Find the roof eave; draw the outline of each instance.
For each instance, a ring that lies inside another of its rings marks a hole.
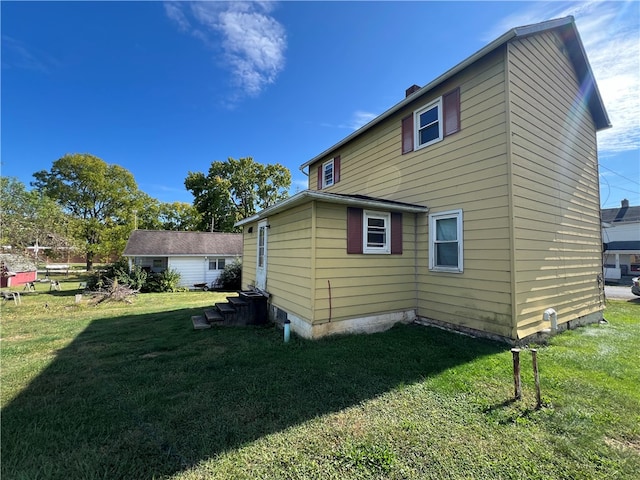
[[[310,201],[316,200],[328,203],[340,204],[364,208],[383,209],[393,211],[412,213],[428,213],[428,208],[423,206],[417,205],[394,203],[389,203],[382,200],[362,199],[309,190],[305,190],[289,198],[263,210],[257,214],[242,220],[236,222],[234,226],[239,227],[262,219],[279,212]]]
[[[589,99],[589,108],[595,120],[597,130],[610,129],[611,125],[603,103],[576,27],[574,17],[568,16],[532,25],[517,27],[512,29],[473,54],[420,89],[340,141],[303,164],[298,168],[302,171],[312,164],[324,158],[350,141],[364,133],[400,110],[421,96],[427,94],[436,87],[507,42],[516,37],[522,37],[548,30],[566,26],[571,28],[580,54],[571,58],[574,64],[584,65],[584,75],[588,75],[588,81],[591,85],[593,94]]]

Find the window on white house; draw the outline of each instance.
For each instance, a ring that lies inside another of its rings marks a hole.
[[[463,231],[462,224],[463,218],[461,209],[429,215],[429,266],[430,270],[451,272],[459,273],[463,272]]]
[[[322,188],[325,188],[334,185],[334,159],[332,159],[322,165]]]
[[[415,142],[416,148],[421,148],[442,140],[443,136],[442,123],[442,117],[441,98],[432,103],[415,112]]]
[[[223,270],[225,267],[225,263],[226,265],[225,259],[221,258],[219,259],[210,259],[209,262],[209,270]]]
[[[363,211],[363,253],[371,253],[386,254],[391,253],[390,248],[390,213],[367,211]]]

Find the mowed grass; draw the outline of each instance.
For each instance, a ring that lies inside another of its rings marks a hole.
[[[1,372],[2,479],[346,479],[441,479],[563,479],[640,478],[640,303],[610,301],[606,312],[607,324],[593,325],[558,335],[546,346],[538,346],[543,407],[537,411],[530,352],[522,350],[523,399],[513,402],[512,357],[509,346],[415,325],[401,325],[381,334],[333,337],[314,342],[293,338],[287,345],[276,327],[238,327],[193,331],[190,317],[225,297],[220,293],[202,292],[139,295],[132,304],[75,302],[77,281],[63,279],[63,292],[49,292],[47,284],[38,284],[38,293],[24,296],[22,305],[2,304]]]

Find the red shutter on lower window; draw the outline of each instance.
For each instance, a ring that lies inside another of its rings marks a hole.
[[[347,209],[347,254],[359,254],[363,253],[363,211],[361,208],[349,207]]]
[[[443,95],[443,105],[444,127],[443,135],[447,136],[457,132],[460,130],[460,89],[459,87]]]
[[[402,220],[402,213],[396,212],[391,212],[391,254],[401,254],[403,253]]]
[[[412,114],[402,119],[402,155],[413,151],[414,147],[414,125],[413,114]]]
[[[334,183],[338,183],[340,180],[341,157],[339,155],[334,158],[334,166],[333,171],[334,179]]]
[[[323,168],[321,164],[318,168],[317,191],[322,189],[322,180]]]

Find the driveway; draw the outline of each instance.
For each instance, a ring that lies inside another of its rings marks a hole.
[[[640,302],[640,296],[637,296],[631,293],[631,286],[605,285],[605,295],[607,299],[626,300],[631,300],[638,299]]]

